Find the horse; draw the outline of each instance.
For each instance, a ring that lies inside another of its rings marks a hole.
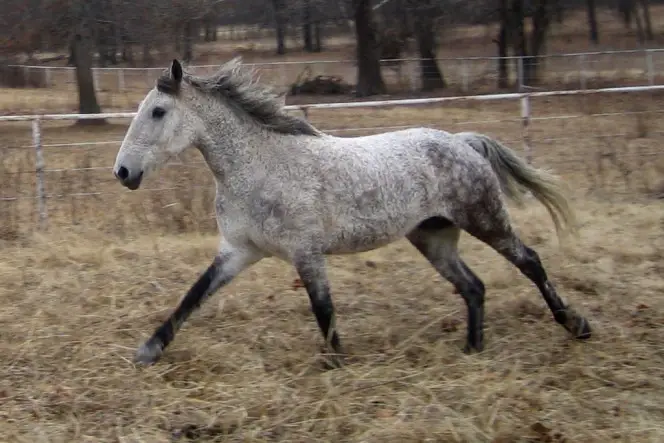
[[[512,150],[491,137],[474,132],[456,133],[422,127],[355,137],[333,137],[285,110],[283,99],[256,79],[255,73],[236,57],[224,63],[210,76],[197,76],[184,70],[177,58],[166,68],[140,104],[117,153],[113,173],[124,187],[135,191],[145,178],[190,146],[199,150],[215,180],[216,194],[214,206],[220,238],[216,254],[167,319],[137,349],[133,362],[148,365],[156,363],[187,318],[207,299],[248,267],[270,256],[293,265],[307,293],[311,308],[334,368],[343,366],[345,359],[326,270],[326,255],[349,254],[376,249],[405,237],[443,277],[452,283],[465,302],[467,328],[463,353],[470,354],[484,351],[484,283],[461,259],[457,246],[462,230],[493,248],[532,281],[546,302],[555,320],[577,339],[584,340],[592,336],[589,322],[560,298],[536,251],[524,244],[511,225],[504,197],[520,203],[529,194],[547,208],[558,234],[575,230],[575,214],[561,187],[560,179],[548,171],[532,167]]]

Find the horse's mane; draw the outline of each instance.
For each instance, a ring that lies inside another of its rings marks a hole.
[[[280,134],[322,136],[321,132],[302,118],[288,114],[283,108],[283,104],[279,96],[266,86],[257,82],[255,69],[242,66],[241,58],[237,57],[222,65],[213,75],[205,77],[183,72],[183,81],[200,91],[216,98],[221,99],[240,115],[247,116],[264,128]],[[168,94],[175,95],[179,92],[179,86],[173,79],[168,70],[157,79],[157,87],[160,91]]]

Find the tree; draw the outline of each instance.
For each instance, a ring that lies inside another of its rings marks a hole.
[[[537,59],[544,47],[551,20],[551,13],[550,8],[551,4],[549,0],[534,0],[534,10],[532,13],[532,31],[528,36],[525,26],[525,19],[526,15],[525,0],[513,0],[511,10],[511,18],[513,26],[513,37],[511,42],[514,48],[516,55],[521,57],[522,63],[522,79],[523,85],[531,85],[537,82],[538,78],[538,68],[539,64]]]
[[[645,39],[651,42],[654,38],[652,27],[650,12],[649,7],[649,0],[640,0],[642,10],[643,18],[645,25]]]
[[[83,38],[80,34],[76,34],[72,40],[72,52],[76,66],[76,76],[78,88],[79,104],[79,113],[84,114],[99,114],[101,110],[97,100],[93,75],[92,70],[92,59],[90,45],[90,39]],[[106,123],[104,119],[90,119],[86,120],[77,120],[77,124],[86,125]]]
[[[75,67],[79,102],[79,114],[96,114],[102,112],[97,100],[92,70],[95,29],[98,23],[96,15],[101,12],[97,1],[79,0],[68,3],[58,0],[51,0],[45,7],[51,14],[48,22],[44,24],[44,28],[53,31],[49,34],[54,38],[69,41],[70,61]],[[78,120],[77,124],[87,125],[94,124],[104,124],[106,120],[100,119],[92,120]]]
[[[276,31],[277,49],[277,54],[282,55],[286,53],[285,37],[286,33],[285,31],[286,25],[285,12],[286,14],[285,0],[272,0],[272,3],[274,11],[274,19]]]
[[[499,67],[498,84],[498,88],[501,89],[507,88],[509,83],[507,59],[508,55],[508,32],[510,28],[510,16],[508,0],[499,0],[500,4],[499,8],[500,22],[500,27],[498,37],[496,41],[498,48],[498,63]]]
[[[413,16],[414,30],[414,34],[417,41],[418,53],[420,61],[420,73],[422,88],[423,91],[429,91],[440,88],[445,88],[446,84],[442,73],[436,61],[436,22],[439,12],[436,2],[433,0],[411,0],[409,10]]]
[[[589,37],[591,42],[595,44],[599,44],[599,36],[598,25],[596,15],[596,7],[595,0],[586,0],[587,17],[589,28],[590,35]]]
[[[637,33],[637,38],[641,44],[647,41],[652,41],[654,37],[648,0],[618,0],[618,11],[622,14],[625,27],[629,29],[633,18],[636,23]]]
[[[357,51],[358,79],[356,87],[356,97],[363,97],[386,93],[386,87],[381,74],[381,69],[376,34],[373,28],[371,2],[370,0],[353,0]]]

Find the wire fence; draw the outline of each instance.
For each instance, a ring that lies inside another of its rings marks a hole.
[[[567,91],[553,91],[342,103],[322,103],[287,107],[288,111],[301,113],[325,132],[340,136],[356,136],[420,126],[432,127],[454,132],[473,130],[495,136],[536,165],[554,169],[565,177],[573,187],[589,191],[654,193],[664,170],[657,169],[663,158],[661,144],[664,126],[660,121],[664,108],[658,105],[657,93],[664,90],[663,85]],[[129,121],[134,112],[96,115],[58,114],[1,116],[0,124],[13,125],[0,149],[3,153],[0,169],[0,216],[5,221],[4,229],[15,225],[15,230],[39,228],[45,229],[50,225],[94,223],[113,230],[123,230],[122,226],[143,220],[145,226],[184,230],[194,225],[201,229],[215,229],[212,211],[215,186],[204,162],[195,151],[172,162],[136,193],[119,187],[110,169]],[[62,123],[99,117],[120,122],[109,130],[93,128],[74,130]],[[357,124],[360,114],[363,124]]]
[[[510,89],[514,91],[535,90],[576,90],[639,85],[653,85],[662,83],[661,69],[664,65],[664,49],[654,49],[587,52],[543,55],[534,57],[486,57],[440,58],[436,60],[446,83],[445,94],[483,94],[505,90],[498,87],[502,60],[505,64],[505,75]],[[113,67],[109,68],[93,68],[93,79],[102,109],[134,109],[147,89],[151,87],[164,68],[144,68]],[[309,61],[287,61],[260,63],[246,63],[257,68],[263,81],[275,86],[279,91],[290,91],[292,86],[308,76],[312,78],[318,75],[337,76],[350,87],[356,84],[357,67],[355,60],[313,60]],[[17,97],[10,109],[49,109],[58,113],[76,109],[76,96],[70,93],[76,90],[75,67],[62,67],[14,65],[24,71],[25,78],[37,76],[44,87],[58,92],[44,97],[34,94],[29,97]],[[420,91],[422,75],[431,74],[422,70],[421,60],[416,58],[381,60],[383,77],[390,93],[414,93]],[[211,73],[218,65],[193,65],[188,68],[196,74]],[[536,80],[529,80],[524,72],[535,70]]]

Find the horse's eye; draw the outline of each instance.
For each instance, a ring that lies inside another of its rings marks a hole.
[[[158,119],[162,118],[165,114],[166,113],[165,109],[164,109],[160,107],[155,107],[152,112],[152,117],[156,119]]]

